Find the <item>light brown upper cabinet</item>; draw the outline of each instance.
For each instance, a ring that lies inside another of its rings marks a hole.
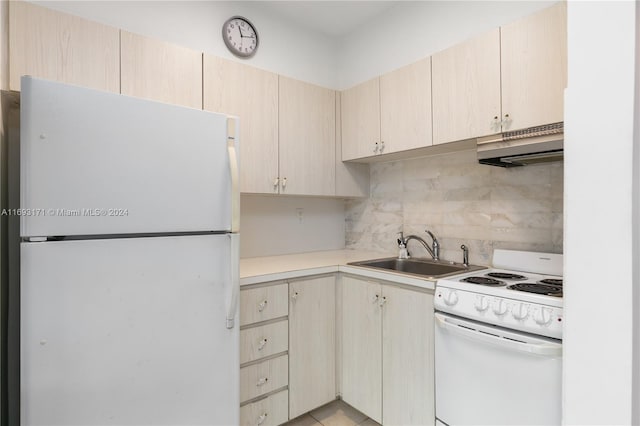
[[[202,53],[129,32],[121,31],[121,93],[127,95],[155,100],[167,103],[195,108],[202,109]]]
[[[567,79],[566,4],[562,2],[551,7],[433,55],[433,126],[434,144],[438,144],[563,121],[563,94]]]
[[[316,195],[335,196],[335,91],[292,79],[279,76],[279,177],[281,194]]]
[[[20,76],[27,75],[117,93],[120,89],[119,29],[111,27],[21,1],[9,1],[9,89],[20,91]]]
[[[501,34],[502,117],[503,131],[520,129],[563,121],[564,90],[567,85],[567,23],[566,2],[561,2],[551,7],[502,27]]]
[[[279,188],[278,171],[278,75],[236,62],[204,54],[204,110],[220,112],[238,116],[240,120],[240,155],[241,191],[248,193],[278,193]]]
[[[380,89],[379,78],[376,78],[343,91],[341,95],[342,123],[342,161],[357,159],[377,155],[380,149]]]
[[[342,143],[341,120],[341,93],[337,91],[336,96],[336,157],[335,161],[336,173],[336,196],[341,197],[367,197],[369,194],[369,165],[342,161]]]
[[[433,101],[433,143],[438,144],[472,138],[500,132],[500,33],[498,28],[487,33],[432,55]]]
[[[432,146],[431,111],[431,58],[426,58],[417,62],[386,74],[342,92],[342,161],[350,160]]]
[[[381,76],[380,81],[380,154],[390,153],[425,147],[432,145],[431,79],[431,58],[426,58],[417,62]]]

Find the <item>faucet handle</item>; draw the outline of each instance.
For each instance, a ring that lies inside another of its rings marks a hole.
[[[459,247],[462,249],[463,253],[463,265],[466,266],[464,267],[469,266],[469,260],[468,255],[469,257],[469,253],[468,246],[467,248],[464,244]]]
[[[439,244],[435,236],[430,230],[426,229],[425,231],[431,238],[433,242],[433,245],[438,246],[436,245],[440,245]]]
[[[432,255],[434,259],[434,260],[438,261],[439,259],[439,252],[440,246],[438,241],[435,236],[430,230],[426,229],[425,232],[431,237],[432,241],[432,249],[433,253]]]

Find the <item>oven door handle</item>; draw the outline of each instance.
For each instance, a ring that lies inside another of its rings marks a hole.
[[[530,343],[518,341],[487,333],[479,330],[473,329],[452,323],[447,321],[447,318],[440,314],[435,313],[436,326],[442,328],[474,340],[483,342],[522,352],[551,357],[557,357],[562,356],[562,344],[550,342],[540,343]]]

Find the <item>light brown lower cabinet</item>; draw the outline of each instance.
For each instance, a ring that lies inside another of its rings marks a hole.
[[[431,425],[435,423],[434,403],[433,318],[433,294],[428,290],[416,289],[343,275],[341,284],[342,294],[342,376],[341,391],[343,400],[376,421],[385,425]]]
[[[267,394],[287,386],[288,382],[288,355],[283,355],[241,368],[240,373],[240,397],[241,401],[247,401]]]
[[[335,368],[336,353],[335,346],[335,275],[289,282],[290,303],[289,314],[289,387],[290,395],[289,410],[290,418],[294,418],[333,400],[336,398]]]
[[[385,425],[431,425],[435,423],[434,402],[433,291],[343,274],[308,277],[253,286],[241,290],[241,305],[248,311],[241,315],[247,322],[250,317],[261,321],[243,325],[241,332],[241,425],[279,425],[330,402],[339,394],[344,401],[374,420]]]
[[[287,389],[282,391],[240,407],[240,426],[276,426],[284,423],[288,421],[288,415],[287,411],[288,403],[288,393]]]
[[[288,329],[288,283],[280,281],[242,288],[240,292],[241,321],[240,340],[240,425],[259,426],[278,425],[288,421],[289,394],[287,388],[289,382]]]

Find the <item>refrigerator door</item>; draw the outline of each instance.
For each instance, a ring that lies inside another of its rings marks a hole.
[[[236,127],[228,125],[228,116],[27,77],[23,77],[21,99],[21,206],[24,212],[21,223],[21,236],[28,237],[207,231],[232,231],[232,205],[233,187],[238,185],[232,178],[237,167],[229,161],[238,145],[235,140],[228,147],[228,138]]]
[[[237,282],[232,282],[237,267],[232,242],[238,234],[21,243],[22,294],[21,311],[21,417],[23,425],[239,425],[239,327],[227,328],[228,303],[237,312]]]

